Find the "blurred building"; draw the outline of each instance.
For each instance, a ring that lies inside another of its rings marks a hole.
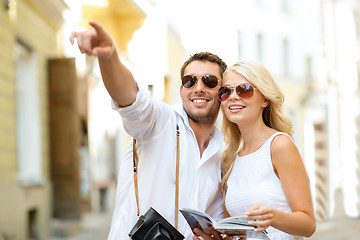
[[[360,163],[359,147],[360,149],[359,134],[360,129],[359,120],[360,112],[359,45],[359,26],[359,1],[343,1],[339,0],[335,1],[326,1],[321,1],[324,32],[323,30],[324,66],[326,70],[325,80],[327,87],[322,88],[326,94],[327,98],[327,115],[329,156],[325,173],[327,177],[329,193],[328,204],[326,210],[327,216],[338,218],[344,216],[353,217],[360,217],[360,207],[359,209],[360,195],[359,187],[360,177],[359,171]]]
[[[114,195],[116,187],[116,177],[118,166],[117,160],[122,160],[118,155],[123,148],[123,135],[117,137],[117,129],[121,124],[121,120],[111,108],[110,96],[105,89],[100,76],[99,69],[96,58],[83,55],[78,56],[79,50],[75,47],[72,51],[76,51],[75,56],[82,61],[85,67],[82,71],[84,77],[88,83],[89,99],[89,117],[88,121],[89,141],[89,153],[87,162],[89,173],[89,199],[91,202],[90,209],[93,211],[100,211],[111,212],[114,202]],[[81,17],[78,24],[82,30],[90,28],[88,21],[93,20],[99,23],[111,34],[124,61],[128,63],[128,58],[127,53],[128,49],[127,45],[132,38],[135,31],[141,27],[147,14],[142,7],[138,5],[132,0],[116,0],[112,1],[79,1],[81,4]],[[120,145],[117,144],[120,140]]]
[[[124,20],[128,15],[125,7],[120,10],[113,4],[117,1],[105,1],[101,7],[89,4],[83,8],[83,18],[82,26],[86,27],[87,19],[94,19],[102,23],[116,39],[121,56],[140,83],[148,86],[156,98],[171,103],[178,102],[178,71],[185,56],[200,51],[210,51],[216,53],[230,65],[238,59],[252,59],[260,62],[269,69],[285,94],[285,109],[294,122],[294,138],[304,160],[309,176],[316,216],[319,221],[335,218],[339,216],[359,217],[360,178],[359,135],[359,30],[359,0],[310,0],[300,1],[286,0],[272,1],[268,0],[246,1],[229,0],[225,1],[186,0],[180,1],[138,1],[130,3],[139,8],[131,14],[131,19]],[[98,114],[110,101],[101,83],[98,71],[94,63],[91,74],[92,82],[90,97],[91,107],[89,131],[90,135],[90,157],[96,169],[92,174],[99,196],[94,199],[103,199],[114,186],[117,172],[113,169],[121,168],[121,156],[129,139],[122,129],[121,120],[112,113]],[[110,17],[113,12],[121,13],[121,18]],[[126,28],[133,28],[129,35],[121,32]],[[97,107],[93,108],[100,99],[106,100]],[[106,139],[107,143],[102,147],[100,139]],[[88,64],[95,60],[90,58],[86,60]],[[170,2],[173,6],[166,6],[166,2]],[[175,9],[179,12],[187,14],[176,14]]]
[[[295,133],[294,138],[302,154],[309,176],[316,216],[317,220],[327,220],[340,217],[359,217],[359,199],[360,195],[359,186],[359,110],[359,1],[324,0],[314,1],[270,1],[262,0],[238,2],[238,6],[230,15],[228,23],[237,23],[237,59],[254,59],[264,64],[273,74],[285,94],[285,102],[286,110],[293,120]]]
[[[178,71],[185,56],[200,51],[210,51],[216,53],[230,65],[238,59],[252,59],[260,62],[269,69],[285,94],[285,110],[294,122],[294,138],[303,158],[308,171],[316,217],[320,221],[339,217],[359,217],[360,180],[359,129],[360,119],[359,66],[359,56],[360,2],[355,0],[314,0],[296,1],[291,0],[273,1],[268,0],[246,1],[228,0],[224,2],[198,0],[168,1],[175,6],[165,8],[164,1],[134,1],[146,15],[141,26],[126,44],[118,42],[122,57],[132,70],[137,80],[151,89],[155,97],[173,104],[178,101]],[[115,139],[111,146],[125,146],[128,139],[121,129],[121,122],[107,124],[117,128],[104,128],[105,136]],[[85,19],[95,19],[109,25],[105,26],[118,39],[121,34],[114,32],[123,27],[114,28],[115,24],[110,19],[105,20],[99,10],[89,8]],[[121,153],[125,150],[115,147],[115,170],[121,165]],[[104,176],[117,176],[109,168]],[[180,12],[185,14],[175,14],[174,7]],[[105,162],[102,166],[114,166]]]
[[[121,164],[121,156],[129,138],[123,130],[121,124],[121,119],[111,108],[110,99],[101,81],[96,58],[82,56],[76,47],[71,47],[68,40],[71,31],[88,28],[87,20],[99,21],[113,36],[123,61],[138,77],[139,83],[148,87],[158,99],[171,103],[176,101],[170,86],[179,86],[178,73],[184,57],[184,51],[180,43],[178,30],[167,23],[163,13],[155,1],[111,0],[107,1],[23,0],[2,1],[0,11],[0,87],[0,189],[0,239],[48,239],[50,234],[50,222],[51,218],[80,220],[84,211],[111,211],[114,200],[117,172]],[[144,44],[144,34],[148,41]]]
[[[266,66],[278,81],[285,95],[286,110],[294,122],[295,139],[307,167],[317,219],[322,220],[345,216],[359,217],[360,211],[360,156],[359,152],[360,140],[360,64],[359,60],[360,38],[360,0],[306,0],[302,1],[286,0],[273,1],[267,0],[247,1],[169,0],[4,0],[0,7],[0,239],[47,239],[49,235],[49,219],[81,219],[82,211],[111,211],[114,203],[117,175],[129,137],[123,130],[120,116],[111,109],[110,98],[102,83],[96,58],[81,55],[76,47],[69,44],[68,37],[71,31],[89,29],[88,20],[98,21],[114,37],[122,60],[133,73],[137,81],[148,88],[156,98],[171,104],[179,102],[179,70],[185,58],[197,51],[210,51],[216,53],[230,65],[238,59],[254,59]]]
[[[285,102],[286,110],[293,120],[295,133],[294,138],[302,154],[309,176],[316,216],[317,220],[327,220],[340,217],[359,217],[359,112],[360,108],[359,99],[359,1],[324,0],[314,1],[244,1],[236,10],[241,12],[231,20],[238,23],[238,59],[256,59],[265,65],[273,74],[285,94]]]
[[[184,50],[180,41],[179,29],[168,21],[165,10],[159,1],[153,1],[143,0],[139,1],[125,0],[93,1],[82,0],[81,5],[81,18],[78,24],[82,30],[90,27],[87,21],[94,20],[101,24],[113,37],[122,62],[131,70],[138,83],[148,88],[156,99],[172,104],[179,101],[180,69],[184,59]],[[96,58],[77,54],[79,52],[77,48],[69,47],[68,55],[73,56],[86,67],[81,70],[89,85],[89,119],[88,123],[89,143],[89,158],[91,182],[91,211],[102,211],[111,212],[113,208],[118,171],[121,166],[121,160],[130,138],[123,129],[121,117],[111,107],[111,100],[102,82]]]
[[[188,15],[181,15],[183,23],[182,34],[184,46],[188,52],[203,50],[217,52],[230,65],[238,59],[253,60],[259,61],[269,69],[285,94],[285,110],[294,122],[294,139],[301,153],[308,171],[317,220],[327,220],[338,216],[359,217],[359,109],[359,5],[359,1],[351,0],[307,0],[303,1],[285,0],[278,1],[262,0],[253,1],[249,0],[242,1],[228,0],[224,2],[214,1],[199,1],[184,0],[182,12],[186,11]],[[204,20],[204,15],[199,13],[199,9],[209,17]]]
[[[67,7],[63,0],[51,0],[47,1],[33,0],[28,1],[18,0],[1,1],[0,10],[0,130],[0,239],[46,239],[49,234],[49,220],[52,214],[52,189],[50,165],[49,121],[48,74],[48,59],[62,56],[62,51],[59,31],[64,20],[62,13]]]

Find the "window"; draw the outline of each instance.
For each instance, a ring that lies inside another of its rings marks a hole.
[[[30,47],[23,43],[19,40],[15,47],[16,75],[16,102],[17,149],[18,171],[18,179],[21,185],[31,185],[41,183],[41,158],[41,124],[40,113],[39,90],[37,67],[37,59],[35,54]]]
[[[257,33],[257,40],[256,38],[257,44],[257,55],[258,61],[263,62],[263,36],[260,32],[258,35]]]
[[[259,6],[265,5],[264,4],[264,0],[256,0],[255,3]]]
[[[283,47],[282,45],[283,51],[283,72],[285,76],[289,76],[289,70],[290,72],[289,68],[290,64],[289,63],[290,60],[289,55],[289,43],[288,39],[284,39],[282,43]]]
[[[243,42],[243,36],[241,32],[239,30],[237,33],[237,38],[238,54],[237,59],[242,59],[243,53],[243,48],[242,50]]]
[[[307,75],[305,75],[307,79],[312,79],[313,75],[312,63],[312,59],[311,56],[307,56],[305,59],[305,74]]]
[[[153,84],[148,84],[147,87],[148,89],[151,94],[152,96],[153,94],[154,88]]]
[[[291,11],[291,7],[292,3],[291,0],[282,0],[281,3],[281,5],[282,11],[286,12],[290,12]]]

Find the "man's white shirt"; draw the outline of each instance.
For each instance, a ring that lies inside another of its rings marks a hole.
[[[216,128],[207,147],[201,157],[195,136],[189,124],[187,116],[181,104],[172,107],[151,97],[150,92],[138,84],[139,88],[135,102],[130,106],[121,109],[113,100],[113,106],[120,114],[123,119],[123,125],[128,134],[136,139],[136,146],[139,159],[137,176],[138,180],[140,211],[140,215],[144,215],[151,206],[173,225],[175,221],[175,195],[176,151],[177,146],[176,133],[176,125],[180,129],[180,165],[179,188],[179,209],[186,208],[192,208],[207,213],[217,220],[222,217],[222,199],[220,191],[221,172],[220,167],[220,149],[223,139],[222,133]],[[128,234],[138,219],[133,177],[133,162],[132,141],[130,141],[119,170],[115,207],[108,240],[129,240]],[[178,216],[179,220],[178,230],[188,239],[192,239],[193,234],[184,217],[179,212]]]

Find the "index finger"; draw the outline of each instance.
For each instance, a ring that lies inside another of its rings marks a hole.
[[[89,25],[90,25],[94,28],[97,33],[105,33],[104,29],[103,29],[102,25],[94,21],[89,21]]]
[[[254,210],[250,212],[248,212],[245,216],[246,218],[251,219],[257,219],[259,218],[265,214],[268,214],[266,213],[268,212],[263,209],[258,209]]]
[[[254,205],[252,206],[246,211],[245,216],[246,217],[252,214],[253,214],[253,212],[257,209],[258,209],[259,206],[258,205]]]

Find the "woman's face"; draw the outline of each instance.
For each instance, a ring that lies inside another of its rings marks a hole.
[[[258,120],[262,120],[262,112],[264,108],[268,105],[268,102],[259,90],[255,89],[242,75],[233,71],[229,71],[224,74],[222,87],[231,87],[231,93],[228,97],[224,93],[224,97],[221,102],[221,106],[223,111],[228,119],[232,122],[238,125],[249,124],[257,122]],[[241,91],[239,91],[235,88],[240,85],[242,87],[237,89]],[[223,92],[229,94],[229,89]],[[240,95],[237,93],[240,92]]]

